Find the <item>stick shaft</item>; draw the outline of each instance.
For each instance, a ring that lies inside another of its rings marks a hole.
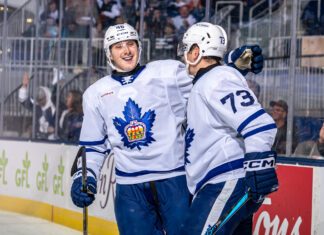
[[[86,157],[85,150],[83,147],[81,158],[82,156],[82,190],[83,192],[87,192],[86,181],[87,183],[87,176],[86,161]],[[83,209],[83,235],[88,235],[88,208],[85,206]]]
[[[216,235],[217,233],[221,228],[225,224],[226,224],[229,219],[244,205],[251,199],[249,192],[250,191],[246,192],[244,196],[228,211],[219,219],[213,227],[212,235]]]

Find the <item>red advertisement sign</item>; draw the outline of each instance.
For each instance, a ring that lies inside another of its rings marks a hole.
[[[279,189],[277,192],[273,193],[266,198],[263,204],[254,217],[253,230],[253,235],[287,235],[294,234],[311,235],[312,207],[312,190],[313,168],[303,167],[280,165],[277,170],[279,182]]]

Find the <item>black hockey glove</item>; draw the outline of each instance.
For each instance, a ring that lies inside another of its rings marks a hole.
[[[244,76],[249,72],[256,74],[260,73],[262,71],[264,62],[264,58],[262,54],[262,49],[257,45],[245,45],[243,46],[235,49],[231,51],[225,55],[224,60],[226,64],[233,67],[239,71],[240,71],[243,76]]]
[[[273,192],[278,190],[278,181],[275,168],[276,164],[276,152],[272,151],[266,152],[259,152],[249,153],[245,154],[244,161],[245,177],[247,186],[250,191],[253,201],[257,202],[261,202],[265,196]]]
[[[71,189],[71,196],[73,203],[77,206],[82,208],[86,206],[89,206],[94,201],[95,197],[94,195],[97,193],[97,181],[94,173],[91,169],[87,169],[87,180],[86,184],[87,192],[83,192],[82,189],[82,170],[78,169],[76,173],[73,176],[73,181]]]

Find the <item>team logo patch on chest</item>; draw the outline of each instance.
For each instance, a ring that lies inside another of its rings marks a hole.
[[[129,98],[124,108],[123,115],[124,113],[124,119],[116,116],[113,120],[113,123],[118,132],[121,136],[125,146],[132,149],[136,147],[141,151],[141,146],[147,146],[155,140],[152,136],[153,134],[151,131],[153,124],[155,120],[155,111],[150,110],[146,111],[142,117],[141,112],[141,108],[133,100]]]
[[[146,127],[145,123],[141,122],[139,122],[135,120],[136,121],[131,121],[125,128],[125,132],[127,136],[129,142],[132,142],[145,139],[146,137]]]

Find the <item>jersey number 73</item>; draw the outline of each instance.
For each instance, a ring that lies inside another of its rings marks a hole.
[[[244,100],[243,101],[239,103],[243,107],[252,105],[253,103],[254,105],[255,100],[248,90],[239,90],[235,92],[235,94],[232,92],[225,96],[220,100],[223,105],[229,100],[230,102],[233,113],[236,113],[237,111],[235,99],[235,97],[240,97]]]

